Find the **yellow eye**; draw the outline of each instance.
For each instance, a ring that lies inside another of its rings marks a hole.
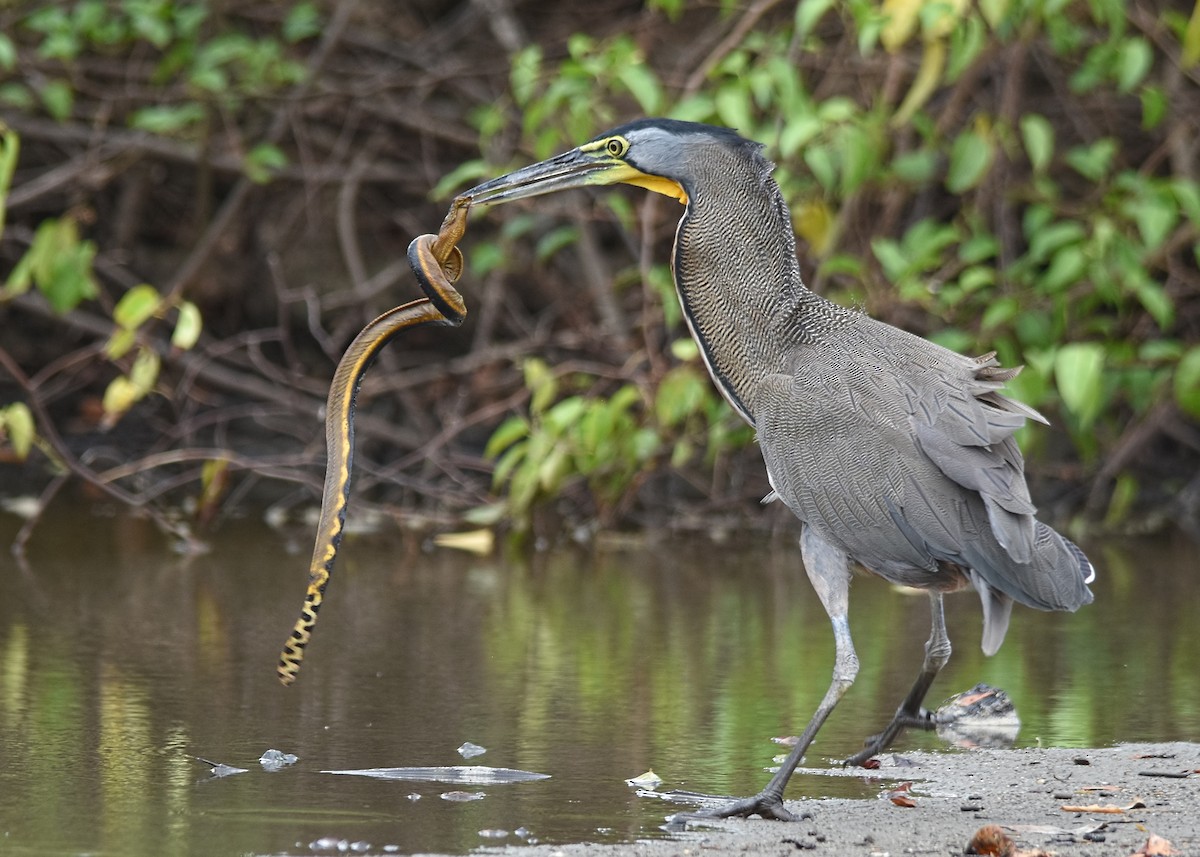
[[[611,157],[622,157],[626,152],[628,148],[628,143],[624,138],[618,137],[613,137],[608,140],[605,145],[606,151]]]

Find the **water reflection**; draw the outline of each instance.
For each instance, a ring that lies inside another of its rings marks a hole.
[[[145,522],[76,511],[39,529],[28,576],[6,565],[9,597],[0,601],[0,826],[5,854],[304,853],[319,839],[462,853],[489,842],[478,831],[527,829],[542,841],[625,839],[653,835],[668,807],[635,796],[625,780],[653,768],[669,787],[745,795],[760,787],[777,746],[768,739],[802,728],[824,691],[834,655],[827,621],[789,545],[724,549],[693,543],[643,550],[478,559],[446,551],[426,553],[385,541],[349,540],[303,674],[293,689],[277,685],[273,662],[303,593],[305,532],[289,539],[248,523],[226,527],[211,554],[188,561],[172,556]],[[1189,543],[1162,541],[1089,546],[1102,571],[1094,605],[1073,616],[1017,610],[1006,646],[991,660],[979,652],[980,611],[974,597],[950,598],[947,617],[957,650],[932,695],[938,699],[984,680],[1009,692],[1024,723],[1018,744],[1082,746],[1137,740],[1196,739],[1200,732],[1200,636],[1187,633],[1200,601]],[[851,620],[863,666],[857,683],[821,734],[809,761],[819,767],[848,753],[887,717],[914,677],[927,631],[927,599],[901,595],[875,580],[855,584]],[[480,787],[486,798],[462,803],[437,799],[454,785],[335,776],[320,771],[462,764],[456,749],[467,740],[488,749],[470,763],[551,774],[549,780]],[[881,787],[867,778],[799,776],[788,794],[875,795]],[[298,755],[298,764],[268,773],[256,761],[269,747]],[[196,756],[247,769],[246,773],[215,780]],[[940,747],[935,735],[907,737],[905,746]]]

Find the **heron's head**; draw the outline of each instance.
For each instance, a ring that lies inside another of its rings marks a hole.
[[[567,189],[623,183],[641,187],[687,202],[690,181],[703,157],[719,152],[748,158],[760,148],[731,130],[697,123],[666,119],[642,119],[613,129],[574,149],[477,186],[460,195],[471,199],[473,205],[495,204]]]

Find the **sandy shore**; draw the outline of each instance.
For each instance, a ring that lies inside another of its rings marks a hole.
[[[991,750],[946,754],[916,752],[882,756],[879,777],[913,784],[896,796],[907,796],[912,806],[899,805],[885,796],[872,800],[788,800],[791,811],[809,816],[796,823],[738,820],[693,826],[673,839],[655,839],[627,845],[548,845],[482,849],[482,853],[526,857],[572,857],[585,854],[603,857],[650,857],[761,854],[773,855],[818,854],[878,857],[910,854],[960,855],[981,826],[997,824],[1015,841],[1016,853],[1126,857],[1140,853],[1152,833],[1171,842],[1173,852],[1151,849],[1150,854],[1200,855],[1200,743],[1130,744],[1108,749]],[[672,804],[664,802],[664,816],[675,810]]]

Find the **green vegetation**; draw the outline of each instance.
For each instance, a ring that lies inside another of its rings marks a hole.
[[[1004,363],[1026,365],[1011,389],[1057,424],[1025,435],[1038,498],[1057,513],[1116,527],[1197,519],[1200,396],[1200,134],[1200,10],[1152,9],[1122,0],[882,0],[809,0],[742,7],[657,0],[603,27],[561,5],[494,12],[464,24],[373,3],[280,2],[240,9],[174,0],[77,1],[0,9],[0,192],[7,200],[0,283],[0,438],[35,487],[63,468],[186,533],[247,494],[288,507],[320,496],[321,403],[334,360],[367,317],[415,295],[400,252],[415,233],[433,230],[452,192],[483,176],[557,152],[635,115],[658,114],[728,125],[765,144],[793,213],[805,278],[817,291],[964,352],[998,351]],[[363,387],[356,497],[419,514],[426,524],[511,521],[521,530],[722,518],[771,521],[756,508],[766,486],[751,436],[713,391],[686,335],[666,263],[679,209],[640,192],[609,191],[500,210],[476,219],[465,243],[470,320],[463,333],[416,332],[386,353]],[[148,436],[117,443],[105,431],[133,420]]]
[[[511,90],[524,133],[538,158],[588,138],[623,114],[613,103],[627,93],[644,112],[732,126],[768,145],[809,257],[808,276],[824,291],[886,317],[902,302],[927,314],[910,325],[951,348],[976,353],[997,349],[1005,363],[1027,365],[1010,387],[1025,401],[1056,416],[1070,434],[1074,456],[1095,473],[1134,424],[1166,407],[1192,419],[1200,415],[1198,320],[1200,195],[1194,150],[1170,139],[1182,130],[1174,106],[1197,95],[1200,6],[1190,22],[1169,9],[1155,20],[1121,2],[1017,3],[845,2],[801,0],[791,22],[754,31],[716,60],[699,91],[671,94],[625,35],[601,42],[582,36],[569,41],[567,59],[549,65],[535,46],[514,57]],[[1125,514],[1139,477],[1127,474],[1106,515],[1111,525]],[[508,105],[491,108],[478,119],[482,131],[497,127]],[[853,82],[812,72],[827,60]],[[514,482],[513,511],[520,513],[528,503]],[[1093,513],[1104,494],[1103,486],[1092,486]],[[603,83],[590,97],[589,80]],[[630,420],[629,433],[645,430]]]

